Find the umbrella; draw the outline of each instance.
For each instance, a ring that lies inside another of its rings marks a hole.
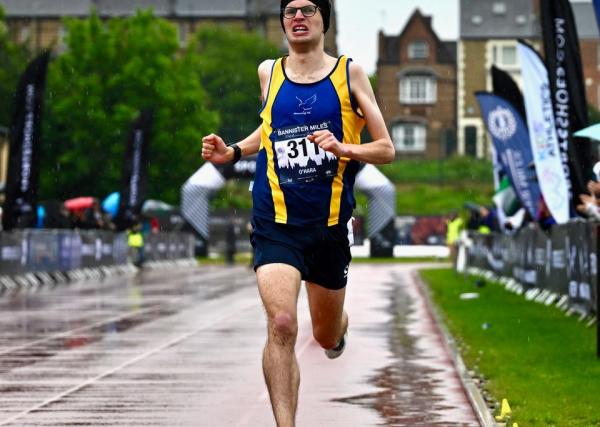
[[[171,211],[175,209],[175,207],[164,202],[159,200],[148,199],[144,203],[142,207],[142,213],[146,214],[151,213],[164,212]]]
[[[74,198],[64,201],[64,205],[68,210],[75,211],[81,210],[92,207],[95,199],[94,197],[78,197]]]
[[[580,130],[574,133],[573,135],[579,137],[592,138],[590,139],[600,140],[600,123],[593,125]]]
[[[115,217],[118,211],[120,200],[120,192],[113,192],[106,197],[103,201],[101,205],[103,210],[109,214],[113,217]]]

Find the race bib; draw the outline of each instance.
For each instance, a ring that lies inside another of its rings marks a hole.
[[[338,160],[334,154],[327,152],[314,143],[308,140],[307,136],[318,130],[329,130],[330,121],[316,124],[302,125],[285,128],[275,129],[272,134],[275,157],[279,171],[280,185],[326,180],[332,178],[337,174]]]

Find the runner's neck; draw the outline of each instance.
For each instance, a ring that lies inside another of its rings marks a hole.
[[[313,83],[321,80],[331,73],[337,61],[337,58],[331,57],[323,51],[317,52],[300,53],[290,51],[290,55],[284,59],[283,65],[288,78],[297,83]]]

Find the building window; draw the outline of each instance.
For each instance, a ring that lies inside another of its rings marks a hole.
[[[515,22],[520,25],[525,25],[527,22],[527,17],[524,15],[517,15],[515,18]]]
[[[492,8],[493,13],[496,15],[502,15],[506,14],[507,10],[506,3],[502,2],[494,2]]]
[[[25,43],[29,41],[30,33],[30,29],[28,25],[24,25],[20,30],[19,35],[19,42],[21,43]]]
[[[518,66],[517,57],[517,47],[509,45],[497,45],[493,47],[494,63],[495,64],[500,67],[512,68]]]
[[[426,128],[423,124],[398,123],[394,125],[393,124],[392,133],[393,140],[396,150],[406,152],[420,152],[425,151],[426,145]]]
[[[57,41],[57,51],[60,53],[64,52],[67,48],[66,43],[66,38],[67,32],[64,26],[65,25],[60,25],[58,32]]]
[[[471,23],[474,25],[481,25],[483,21],[483,19],[481,15],[473,15],[471,18]]]
[[[466,126],[464,129],[465,153],[467,155],[473,157],[477,157],[477,127],[473,126]]]
[[[437,83],[434,77],[427,75],[414,75],[403,77],[400,82],[400,102],[406,104],[431,104],[436,102],[437,98]]]
[[[408,57],[411,59],[424,59],[428,57],[428,46],[427,42],[423,41],[416,41],[409,44],[408,51]]]
[[[178,31],[179,45],[184,48],[187,44],[188,30],[188,23],[186,22],[180,22],[178,26]]]

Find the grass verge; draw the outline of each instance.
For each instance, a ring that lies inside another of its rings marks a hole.
[[[486,378],[486,389],[498,400],[507,398],[513,411],[513,421],[522,426],[600,426],[600,360],[596,358],[595,329],[587,327],[572,317],[567,317],[558,309],[527,301],[523,297],[508,292],[500,285],[489,283],[480,288],[475,287],[475,278],[466,278],[450,269],[422,270],[421,275],[429,286],[435,303],[439,308],[450,331],[461,348],[462,356],[469,369],[475,369]],[[460,300],[460,293],[479,292],[479,299]]]

